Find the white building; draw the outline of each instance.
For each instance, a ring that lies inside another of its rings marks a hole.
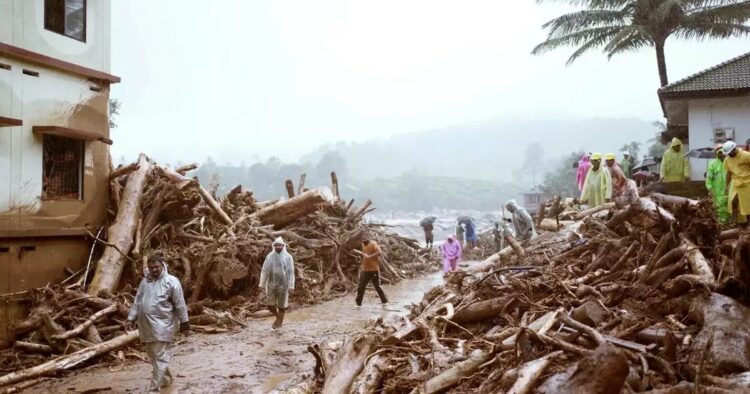
[[[665,116],[668,120],[668,124],[672,135],[681,138],[692,149],[711,147],[730,139],[741,145],[746,145],[750,139],[750,52],[661,88],[659,94]],[[693,180],[705,179],[706,160],[691,158],[691,176]]]
[[[110,74],[110,0],[0,0],[0,344],[6,331],[3,325],[24,312],[17,304],[26,290],[59,281],[85,265],[91,245],[85,237],[87,226],[97,227],[103,224],[108,200],[109,148],[109,87],[121,79]]]

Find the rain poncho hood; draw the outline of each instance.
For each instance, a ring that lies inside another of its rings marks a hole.
[[[663,182],[681,182],[690,177],[690,168],[688,160],[683,151],[684,149],[682,142],[677,138],[673,138],[669,148],[664,153],[661,164],[660,175]],[[680,147],[679,151],[674,151],[673,147]]]
[[[729,218],[728,207],[728,197],[725,192],[726,178],[726,170],[722,161],[718,156],[719,152],[717,149],[716,158],[710,161],[706,172],[706,177],[705,184],[709,194],[712,198],[719,220],[724,224],[728,223]]]
[[[577,171],[576,176],[576,182],[578,186],[579,191],[583,189],[583,185],[587,174],[591,166],[590,160],[588,154],[583,154],[579,162]]]
[[[182,288],[178,279],[168,273],[167,265],[162,262],[163,268],[161,275],[156,278],[150,279],[147,271],[140,284],[135,298],[128,315],[128,320],[137,322],[141,341],[145,343],[159,341],[172,342],[180,323],[188,322],[188,315]]]
[[[587,201],[590,207],[595,207],[604,204],[606,199],[612,199],[612,182],[610,172],[601,165],[596,171],[592,169],[588,172],[580,200]]]
[[[505,206],[511,213],[511,219],[515,235],[516,238],[522,241],[534,238],[536,235],[534,228],[533,220],[530,214],[526,210],[526,209],[519,206],[515,200],[509,200]]]

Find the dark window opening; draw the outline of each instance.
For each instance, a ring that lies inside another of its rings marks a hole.
[[[0,63],[0,69],[9,70],[13,69],[12,68],[11,65],[3,63]]]
[[[34,71],[26,69],[23,69],[22,73],[26,75],[32,76],[35,77],[39,77],[39,72]]]
[[[43,175],[42,200],[82,200],[84,153],[84,141],[80,140],[50,135],[43,135]]]
[[[55,32],[80,41],[86,42],[86,0],[45,0],[45,10],[44,17],[45,29]]]

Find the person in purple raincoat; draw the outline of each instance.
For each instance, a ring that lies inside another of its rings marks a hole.
[[[445,275],[449,272],[455,272],[457,269],[458,262],[461,258],[462,254],[462,248],[460,244],[456,239],[455,235],[450,235],[441,247],[441,252],[443,259],[443,271]]]
[[[579,188],[579,191],[582,191],[586,177],[591,166],[589,154],[583,154],[579,162],[576,177],[576,182]]]

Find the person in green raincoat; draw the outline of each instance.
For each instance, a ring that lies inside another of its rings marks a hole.
[[[708,191],[712,198],[715,207],[717,211],[717,217],[722,224],[728,224],[730,216],[728,210],[728,197],[725,192],[726,178],[726,170],[723,163],[726,157],[719,144],[716,148],[716,158],[710,161],[707,170],[705,184]]]
[[[624,174],[627,179],[632,179],[632,167],[633,163],[631,162],[631,158],[628,152],[624,152],[622,162],[621,160],[620,166]]]
[[[582,204],[587,204],[592,208],[611,201],[612,195],[612,182],[610,172],[601,166],[601,160],[602,156],[599,152],[591,155],[591,166],[585,179],[580,202]]]
[[[660,177],[662,182],[675,182],[690,181],[690,168],[688,160],[683,151],[683,145],[680,139],[676,138],[673,138],[669,148],[665,152],[661,162]]]

